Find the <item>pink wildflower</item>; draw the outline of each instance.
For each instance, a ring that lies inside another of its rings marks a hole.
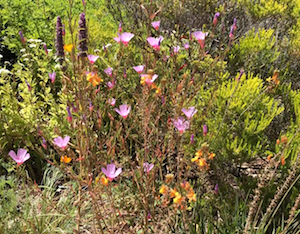
[[[45,139],[44,138],[43,136],[42,138],[42,147],[45,149],[47,149],[47,143]]]
[[[216,13],[215,13],[213,21],[213,24],[215,27],[218,21],[218,17],[220,16],[220,13],[218,12]]]
[[[186,116],[188,119],[191,119],[194,114],[196,114],[197,110],[196,111],[195,107],[191,107],[187,110],[184,108],[183,107],[182,111]]]
[[[67,146],[69,142],[70,138],[70,136],[66,136],[63,138],[59,136],[59,137],[54,138],[54,144],[56,144],[56,145],[64,150]]]
[[[91,54],[87,56],[88,60],[92,63],[90,64],[94,64],[99,57],[100,56],[93,55]]]
[[[152,28],[155,28],[155,30],[158,30],[160,26],[160,22],[162,21],[155,21],[150,24],[154,27]]]
[[[108,99],[108,103],[113,106],[115,105],[116,101],[116,99],[112,98],[110,99]]]
[[[152,46],[154,50],[159,51],[160,49],[160,45],[163,39],[164,39],[161,35],[159,38],[148,37],[147,39],[148,43]]]
[[[185,130],[189,128],[189,123],[188,121],[184,121],[186,120],[181,116],[179,117],[175,120],[176,119],[172,119],[174,125],[178,130],[181,134],[184,133]]]
[[[201,48],[203,49],[205,45],[205,38],[208,34],[206,31],[206,33],[199,31],[197,31],[193,33],[194,37],[198,40],[199,43]]]
[[[12,149],[9,153],[9,154],[12,158],[13,160],[17,162],[17,165],[20,165],[30,158],[30,154],[26,152],[28,151],[25,149],[20,148],[17,152],[17,155]]]
[[[180,46],[175,46],[177,47],[173,47],[173,50],[176,55],[179,51],[180,49]]]
[[[118,37],[116,37],[113,39],[119,43],[121,42],[126,46],[127,46],[129,42],[134,36],[134,34],[127,32],[123,32],[125,33],[120,34],[122,35],[118,34]]]
[[[46,44],[43,44],[44,49],[46,54],[48,55],[48,52]]]
[[[140,82],[143,86],[145,83],[149,86],[151,86],[153,82],[157,79],[158,75],[156,74],[152,75],[146,74],[142,74],[140,75],[141,77],[141,82]]]
[[[184,47],[187,51],[189,48],[189,43],[185,43],[184,46]]]
[[[52,72],[54,73],[49,73],[49,77],[52,83],[56,82],[55,81],[56,76],[56,72]]]
[[[147,163],[143,163],[144,172],[148,173],[153,169],[154,165],[155,164],[150,164],[146,162]]]
[[[203,136],[206,136],[208,131],[207,127],[208,126],[204,124],[203,127]]]
[[[106,83],[106,85],[109,90],[114,88],[115,84],[115,82],[112,82],[110,81]]]
[[[114,164],[108,164],[106,168],[102,168],[101,170],[107,177],[111,182],[114,179],[122,172],[122,168],[118,168],[116,171],[116,168]]]
[[[72,123],[72,115],[70,109],[69,105],[68,107],[67,105],[67,110],[68,114],[67,119],[69,123]]]
[[[112,76],[112,72],[113,70],[110,66],[108,69],[107,67],[104,71],[107,75]]]
[[[120,105],[118,110],[117,108],[113,109],[119,114],[125,119],[126,119],[129,114],[131,107],[126,104],[122,105]]]
[[[19,33],[21,40],[23,44],[27,41],[26,40],[23,35],[22,31],[20,29]]]
[[[134,66],[133,68],[137,73],[141,74],[143,71],[145,67],[145,65],[141,65],[137,66]]]

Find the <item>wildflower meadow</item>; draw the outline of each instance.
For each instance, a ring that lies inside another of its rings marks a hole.
[[[226,1],[208,0],[139,0],[135,1],[107,0],[0,0],[0,175],[0,233],[81,233],[90,234],[133,233],[250,234],[285,234],[300,233],[300,183],[299,179],[300,141],[300,69],[300,2],[296,0],[230,0]]]

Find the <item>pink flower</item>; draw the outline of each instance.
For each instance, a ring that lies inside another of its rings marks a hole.
[[[175,46],[177,47],[173,47],[174,52],[175,54],[179,52],[180,48],[180,46]]]
[[[46,44],[43,44],[44,49],[46,54],[48,55],[48,52]]]
[[[45,149],[47,149],[47,143],[45,139],[44,138],[43,136],[42,138],[42,147]]]
[[[114,40],[119,43],[120,43],[120,41],[126,46],[127,46],[129,42],[134,36],[134,34],[127,32],[123,32],[125,33],[120,34],[122,35],[118,34],[118,37],[114,37]]]
[[[138,66],[134,66],[133,68],[136,72],[140,74],[141,73],[142,73],[145,67],[145,65],[140,65]]]
[[[54,144],[55,144],[59,147],[63,149],[65,149],[67,146],[69,142],[70,138],[69,136],[65,136],[64,138],[60,137],[58,137],[54,138]]]
[[[216,13],[215,13],[213,21],[213,24],[215,27],[218,21],[218,17],[220,16],[220,13],[218,12]]]
[[[108,69],[107,67],[104,71],[107,75],[112,76],[112,72],[113,70],[110,66]]]
[[[189,48],[189,43],[185,43],[184,46],[184,47],[187,51]]]
[[[166,62],[169,58],[171,56],[167,55],[165,56],[163,56],[163,61]]]
[[[120,105],[118,110],[117,108],[113,109],[119,114],[125,119],[126,119],[129,114],[131,107],[126,104],[122,105]]]
[[[122,171],[122,168],[118,168],[117,171],[114,164],[108,164],[106,168],[102,168],[101,170],[107,177],[110,181],[111,181],[117,177]]]
[[[150,164],[146,162],[147,163],[143,163],[144,172],[148,173],[153,169],[154,165],[155,164]]]
[[[208,131],[207,127],[208,126],[204,124],[203,127],[203,135],[206,136]]]
[[[155,30],[158,30],[160,26],[160,22],[162,21],[155,21],[150,24],[154,27],[152,28],[155,28]]]
[[[112,82],[110,81],[106,83],[107,87],[109,90],[114,88],[115,84],[115,82]]]
[[[178,130],[181,134],[184,133],[185,130],[189,128],[189,123],[188,121],[184,121],[186,120],[181,116],[179,117],[175,120],[176,119],[172,119],[174,125]]]
[[[142,74],[140,75],[141,77],[141,84],[144,85],[145,83],[149,86],[151,86],[153,82],[157,79],[158,75],[156,74],[152,75],[146,74]]]
[[[55,81],[56,76],[56,72],[52,72],[54,73],[49,73],[49,77],[52,83],[56,82]]]
[[[12,158],[13,160],[17,162],[17,165],[20,165],[30,158],[30,154],[26,152],[28,151],[26,150],[21,148],[17,151],[17,155],[12,149],[9,153],[9,154]]]
[[[163,39],[164,39],[161,35],[159,38],[148,37],[147,39],[148,43],[152,46],[154,50],[159,51],[160,49],[160,45]]]
[[[108,103],[113,106],[115,105],[116,101],[116,99],[112,98],[110,99],[108,99]]]
[[[93,55],[91,54],[87,56],[88,60],[92,63],[90,64],[94,64],[99,57],[100,56]]]
[[[195,107],[190,107],[187,111],[184,107],[182,110],[182,111],[186,116],[188,119],[192,119],[191,118],[195,113],[196,115],[197,109],[196,111]]]
[[[205,38],[208,34],[207,32],[205,33],[201,31],[197,31],[193,33],[194,37],[198,40],[199,43],[201,48],[203,49],[205,45]]]

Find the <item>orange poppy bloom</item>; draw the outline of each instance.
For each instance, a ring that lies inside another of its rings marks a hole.
[[[65,155],[66,156],[61,156],[61,157],[60,161],[66,163],[70,163],[72,159],[69,157]]]

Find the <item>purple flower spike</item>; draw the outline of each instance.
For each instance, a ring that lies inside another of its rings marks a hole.
[[[46,54],[48,55],[48,52],[46,44],[43,44],[44,49]]]
[[[161,99],[162,103],[163,106],[165,103],[165,99],[163,95],[162,95]]]
[[[217,194],[218,194],[219,190],[219,186],[220,185],[216,184],[214,189],[214,193]]]
[[[25,82],[27,86],[29,91],[31,91],[31,87],[25,78]]]
[[[56,38],[55,42],[56,50],[56,56],[60,57],[59,61],[62,63],[64,59],[63,36],[62,38],[63,34],[61,18],[59,17],[57,17],[56,32]]]
[[[30,154],[29,153],[28,154],[26,149],[21,148],[17,151],[17,155],[12,149],[9,153],[9,156],[11,156],[13,160],[17,162],[17,165],[20,165],[30,158]]]
[[[150,164],[146,162],[147,163],[143,163],[144,172],[148,173],[153,169],[154,165],[155,164]]]
[[[112,76],[112,74],[113,68],[109,67],[108,69],[107,67],[104,71],[107,75]]]
[[[72,102],[71,104],[74,112],[77,113],[78,109],[76,107]],[[70,110],[70,109],[69,108],[69,110]],[[69,111],[68,110],[68,112],[69,112]]]
[[[140,74],[144,71],[145,65],[140,65],[138,66],[134,66],[133,68],[136,72]]]
[[[215,13],[213,21],[213,24],[215,27],[218,21],[218,17],[220,16],[220,13],[218,12],[216,13]]]
[[[107,177],[107,178],[111,181],[117,177],[122,172],[122,168],[118,168],[116,171],[116,168],[114,164],[108,164],[106,168],[101,168],[101,170]]]
[[[207,125],[204,124],[203,127],[203,135],[206,136],[208,131]]]
[[[191,119],[193,115],[197,113],[197,109],[194,108],[196,107],[190,107],[187,111],[184,107],[182,110],[182,111],[186,116],[188,119]]]
[[[49,77],[52,83],[56,82],[55,81],[56,76],[56,72],[52,72],[54,73],[49,73]]]
[[[192,143],[193,145],[195,141],[194,140],[194,134],[192,134],[190,138],[191,145]]]
[[[23,35],[22,31],[20,29],[19,33],[21,40],[23,44],[27,41],[26,40]]]
[[[59,147],[64,150],[67,146],[69,142],[70,138],[70,136],[66,136],[63,138],[59,136],[59,137],[54,138],[54,144],[55,144]]]
[[[69,105],[68,107],[67,105],[67,110],[68,114],[67,119],[70,124],[72,121],[72,115],[70,109]]]
[[[148,37],[147,39],[148,43],[152,46],[154,50],[159,51],[160,49],[160,45],[163,39],[164,39],[161,35],[159,38]]]
[[[131,107],[126,104],[122,105],[120,105],[118,110],[117,108],[113,109],[125,119],[127,118],[130,112],[131,108]]]
[[[81,57],[87,57],[88,46],[87,45],[88,38],[87,31],[86,22],[85,13],[81,13],[78,25],[79,25],[78,28],[78,48],[79,52],[78,56]]]
[[[151,24],[155,30],[158,30],[160,26],[160,22],[162,21],[155,21],[151,23]]]
[[[178,130],[181,134],[184,133],[185,130],[189,128],[189,122],[185,120],[181,115],[180,117],[179,117],[175,120],[176,119],[172,119],[174,125]]]
[[[82,3],[85,7],[86,3],[85,0],[82,0]]]
[[[99,57],[100,56],[92,55],[88,55],[87,57],[91,64],[94,64]]]

